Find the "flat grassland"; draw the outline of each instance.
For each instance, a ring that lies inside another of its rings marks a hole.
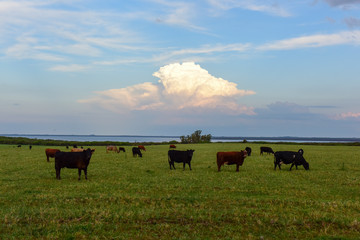
[[[0,145],[0,239],[360,239],[360,147],[271,144],[246,143],[211,143],[209,144],[177,144],[177,150],[195,149],[191,172],[188,167],[183,172],[181,164],[176,164],[177,170],[170,170],[167,158],[168,145],[149,145],[142,158],[133,158],[130,147],[126,147],[126,153],[106,153],[104,146],[97,147],[89,165],[87,182],[83,175],[79,182],[76,169],[61,169],[61,180],[55,179],[54,158],[48,163],[45,156],[45,146],[33,146],[31,151],[26,145],[19,148],[13,145]],[[274,171],[273,155],[260,155],[259,146],[270,146],[276,151],[304,149],[304,156],[310,165],[310,171],[305,171],[303,167],[289,171],[290,165],[283,166],[281,170]],[[239,172],[235,172],[235,166],[224,166],[221,172],[217,172],[216,159],[216,152],[242,150],[247,146],[251,147],[253,151],[252,156],[246,158]],[[67,148],[53,146],[65,152]]]

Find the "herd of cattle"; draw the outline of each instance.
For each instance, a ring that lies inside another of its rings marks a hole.
[[[82,169],[84,171],[85,179],[87,179],[87,169],[92,155],[95,151],[95,149],[86,149],[74,147],[70,152],[64,152],[57,149],[51,149],[47,148],[45,151],[48,163],[50,158],[55,158],[55,162],[56,178],[60,180],[60,170],[65,167],[78,169],[78,181],[80,178]],[[307,170],[309,170],[309,163],[304,159],[303,155],[304,151],[300,148],[298,152],[290,151],[279,151],[275,152],[269,147],[260,147],[260,155],[263,155],[263,153],[272,154],[274,155],[274,171],[278,167],[281,171],[281,164],[291,164],[290,172],[294,165],[298,170],[298,166],[301,165]],[[239,171],[239,167],[243,165],[244,161],[247,156],[251,156],[252,149],[246,146],[245,150],[225,152],[217,152],[216,156],[218,171],[220,171],[222,165],[236,165],[236,171]],[[186,165],[187,163],[191,171],[191,161],[195,150],[185,150],[187,151],[173,150],[177,147],[174,145],[170,145],[170,150],[168,152],[168,159],[170,170],[175,168],[175,163],[183,163],[183,171]],[[142,157],[142,151],[146,151],[145,147],[141,145],[137,147],[133,147],[132,150],[133,157]],[[107,153],[111,151],[119,153],[121,152],[125,152],[125,148],[121,147],[117,148],[116,146],[107,146],[106,151]]]

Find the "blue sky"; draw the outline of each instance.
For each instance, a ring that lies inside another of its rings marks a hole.
[[[360,0],[277,0],[206,0],[192,1],[146,0],[116,1],[50,0],[0,1],[0,133],[39,134],[100,134],[187,135],[198,129],[215,136],[276,136],[321,137],[360,137]]]

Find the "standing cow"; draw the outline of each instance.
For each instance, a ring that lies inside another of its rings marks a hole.
[[[54,158],[56,153],[57,152],[61,151],[58,149],[51,149],[47,148],[46,150],[45,148],[45,153],[47,158],[47,162],[49,162],[49,158],[51,158],[49,157]]]
[[[272,148],[268,147],[260,147],[260,155],[263,155],[263,152],[265,152],[269,154],[271,153],[274,154],[274,150],[273,152]]]
[[[217,155],[217,161],[218,171],[220,171],[221,166],[225,164],[229,165],[233,165],[236,164],[236,169],[237,173],[239,170],[239,166],[242,166],[245,158],[246,158],[247,154],[247,150],[243,150],[239,152],[238,151],[234,152],[218,152]]]
[[[281,164],[292,164],[289,170],[291,171],[292,168],[295,164],[296,169],[298,169],[297,166],[299,165],[303,165],[303,167],[307,170],[309,170],[309,163],[304,159],[303,154],[303,150],[301,149],[300,148],[298,152],[288,151],[279,151],[275,152],[274,157],[274,170],[276,170],[277,165],[281,171]]]
[[[108,146],[106,146],[106,153],[110,152],[108,151],[113,151],[119,153],[119,151],[117,147],[112,145]]]
[[[83,170],[85,175],[85,179],[87,179],[87,168],[89,164],[91,156],[93,151],[89,148],[88,149],[83,151],[84,152],[57,152],[55,155],[55,163],[56,177],[59,181],[60,179],[60,170],[65,167],[68,168],[77,168],[78,170],[78,176],[79,174],[78,180],[80,180],[81,172],[81,170]]]
[[[168,161],[170,166],[170,170],[171,170],[173,166],[174,170],[175,168],[174,162],[181,163],[183,163],[183,170],[185,170],[185,164],[188,164],[191,171],[191,162],[194,150],[178,151],[180,150],[169,150],[168,153]]]

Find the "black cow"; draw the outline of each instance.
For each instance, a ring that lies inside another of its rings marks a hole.
[[[249,147],[246,147],[245,149],[247,153],[247,156],[251,156],[251,151],[253,150]]]
[[[262,156],[264,151],[265,152],[269,154],[271,153],[274,154],[274,150],[273,152],[272,148],[268,147],[260,147],[260,153]]]
[[[78,180],[80,180],[81,172],[81,170],[83,170],[85,175],[85,179],[87,179],[87,168],[89,164],[91,156],[93,151],[89,148],[88,149],[83,151],[84,152],[62,152],[60,151],[55,153],[55,162],[56,178],[60,180],[60,170],[65,167],[68,168],[78,168],[78,173],[79,175]]]
[[[123,147],[119,147],[118,153],[119,152],[121,152],[119,151],[125,152],[125,148]]]
[[[135,156],[139,155],[137,156],[142,157],[142,152],[141,154],[140,148],[136,147],[133,147],[132,149],[133,157],[137,157]]]
[[[183,163],[183,170],[185,170],[185,164],[187,163],[189,166],[190,170],[192,170],[191,167],[191,162],[194,150],[178,151],[180,150],[169,150],[168,153],[168,160],[170,167],[170,169],[175,168],[174,162],[181,163]]]
[[[295,164],[296,168],[297,169],[298,169],[297,166],[299,165],[303,165],[303,167],[307,170],[309,170],[309,163],[304,159],[303,154],[303,150],[301,149],[300,148],[298,152],[288,151],[279,151],[275,152],[274,157],[274,170],[276,170],[277,165],[281,171],[281,164],[292,164],[290,168],[290,171]]]

